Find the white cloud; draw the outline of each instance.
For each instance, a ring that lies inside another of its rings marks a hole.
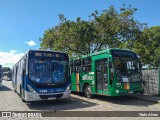
[[[0,50],[0,63],[2,66],[3,67],[8,67],[12,68],[15,63],[17,63],[24,54],[25,53],[17,53],[17,51],[15,50],[11,50],[8,52],[1,52]]]
[[[36,46],[37,44],[32,40],[28,41],[27,41],[24,43],[30,46]]]

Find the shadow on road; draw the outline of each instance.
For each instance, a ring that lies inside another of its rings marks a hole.
[[[146,106],[146,107],[150,105],[156,104],[157,103],[151,102],[150,102],[143,100],[137,98],[133,96],[126,96],[128,95],[120,96],[113,96],[115,97],[107,96],[95,95],[93,99],[97,99],[103,101],[110,102],[114,104],[124,105],[128,106],[126,105],[139,106]]]
[[[99,95],[95,95],[91,98],[94,99],[99,100],[105,102],[109,102],[115,104],[124,105],[128,106],[126,105],[141,106],[146,106],[146,107],[150,105],[156,104],[158,103],[152,102],[151,102],[139,99],[133,96],[126,95],[122,96],[109,96]],[[85,96],[81,93],[77,93],[73,92],[72,94],[82,96],[80,97],[84,97]]]
[[[0,87],[0,92],[3,91],[12,91],[12,89],[11,89],[6,86],[2,85],[2,87]]]
[[[84,100],[73,97],[69,97],[71,98],[61,99],[50,101],[38,101],[27,103],[28,107],[33,110],[33,109],[36,110],[67,110],[76,109],[90,107],[98,105],[98,104]]]

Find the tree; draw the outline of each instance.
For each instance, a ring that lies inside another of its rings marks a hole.
[[[155,52],[154,61],[153,62],[154,66],[160,67],[160,48],[159,46],[156,50],[155,48],[154,54]]]
[[[138,52],[142,58],[142,60],[146,63],[144,64],[148,64],[152,66],[158,66],[156,67],[160,66],[160,26],[155,26],[148,28],[144,29],[142,35],[141,39],[138,40],[136,40],[144,46],[139,49],[143,49],[145,46],[145,48],[142,53],[140,53]]]
[[[81,20],[80,16],[75,21],[71,21],[66,19],[63,14],[59,15],[60,22],[56,26],[45,31],[43,38],[40,39],[41,43],[41,49],[49,49],[59,51],[64,51],[68,53],[70,54],[68,55],[83,55],[95,52],[96,51],[102,50],[106,48],[107,47],[116,47],[133,49],[136,39],[140,37],[143,29],[145,25],[140,23],[134,19],[134,16],[133,16],[137,9],[130,7],[132,6],[126,7],[124,4],[119,13],[113,6],[112,6],[105,10],[104,10],[100,13],[97,11],[93,12],[89,17],[89,21]]]
[[[142,24],[135,20],[134,21],[134,16],[133,16],[137,9],[135,8],[131,8],[131,6],[127,7],[125,7],[125,3],[121,9],[119,14],[112,5],[109,9],[110,10],[105,10],[99,15],[97,11],[91,15],[94,17],[95,21],[96,22],[100,32],[99,32],[101,35],[104,42],[104,45],[108,45],[110,47],[114,47],[127,48],[132,49],[134,45],[134,40],[135,42],[136,38],[140,36],[142,30],[145,26],[145,24]]]
[[[81,54],[89,54],[92,48],[93,44],[96,39],[96,30],[95,30],[93,22],[89,22],[82,20],[79,18],[77,18],[76,22],[68,20],[66,20],[62,14],[59,15],[60,19],[60,23],[56,26],[51,29],[45,31],[44,37],[41,40],[40,38],[41,44],[41,49],[47,49],[47,48],[56,50],[61,51],[66,51],[72,55],[72,53]]]

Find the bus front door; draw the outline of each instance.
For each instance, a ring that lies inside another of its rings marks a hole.
[[[96,83],[97,93],[102,94],[107,94],[108,86],[108,81],[107,66],[107,59],[106,58],[104,59],[97,60],[95,61],[96,69]]]

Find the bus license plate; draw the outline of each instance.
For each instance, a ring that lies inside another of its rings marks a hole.
[[[56,97],[49,97],[48,100],[52,100],[56,99]]]

